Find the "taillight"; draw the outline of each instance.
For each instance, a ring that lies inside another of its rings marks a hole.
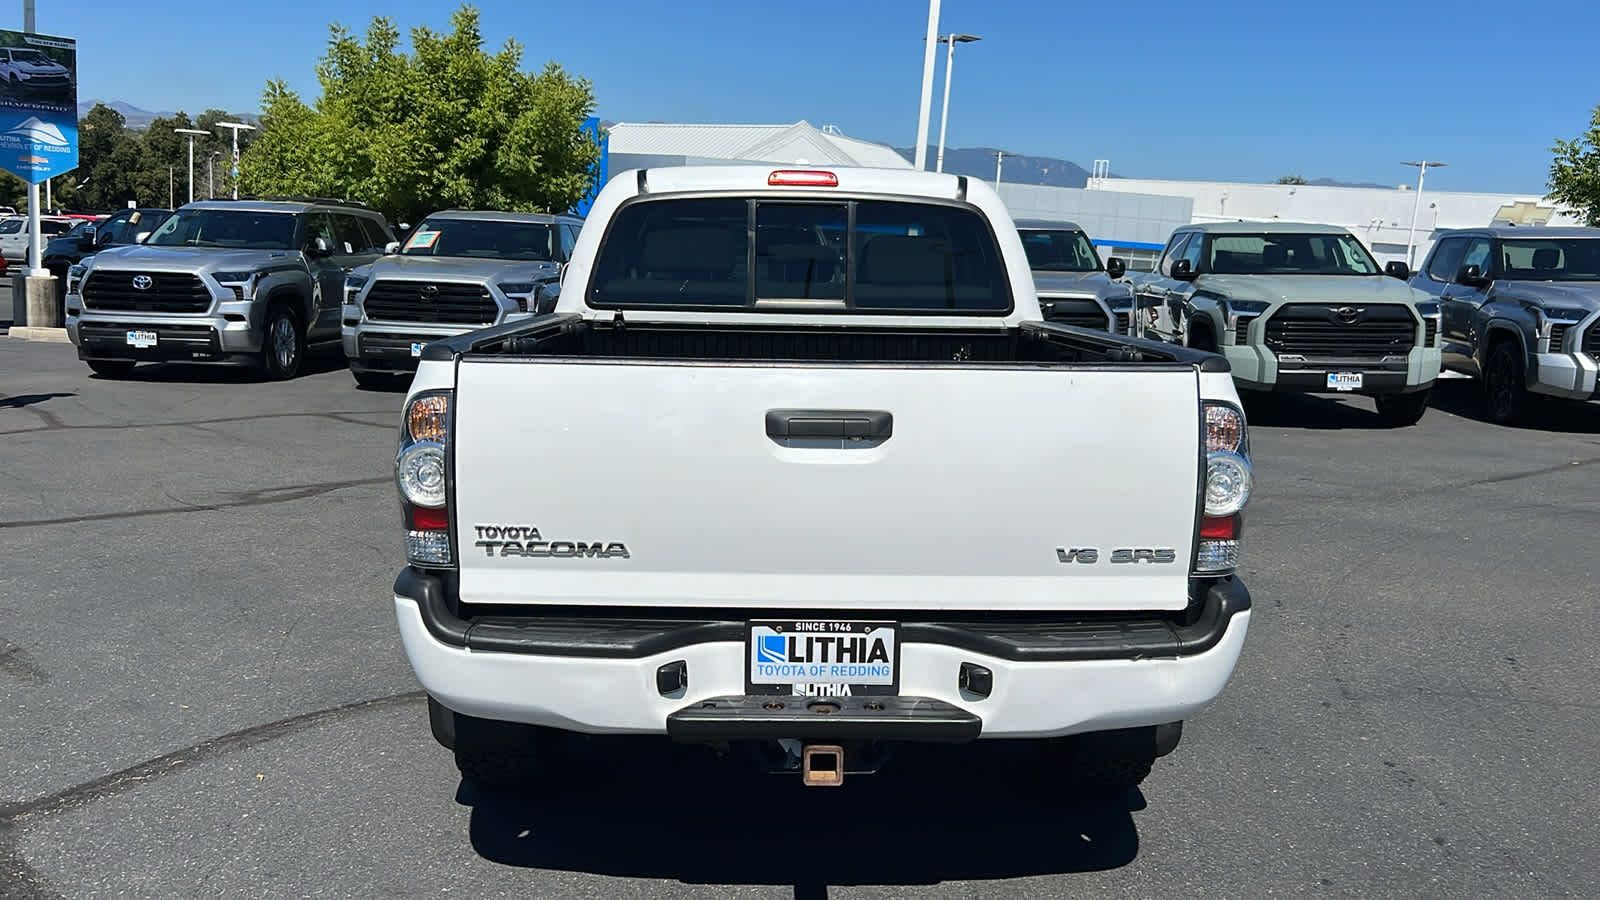
[[[1242,410],[1230,404],[1208,401],[1204,405],[1206,452],[1206,470],[1202,490],[1202,512],[1195,566],[1195,574],[1220,575],[1232,572],[1238,564],[1242,523],[1241,512],[1248,503],[1253,483],[1253,472],[1249,457],[1247,425]]]
[[[448,443],[450,435],[451,394],[447,391],[421,393],[407,401],[395,467],[395,480],[401,498],[408,562],[434,568],[454,565],[451,547],[448,472]]]
[[[838,187],[838,179],[836,173],[820,170],[778,170],[770,172],[768,180],[769,186],[789,186]]]

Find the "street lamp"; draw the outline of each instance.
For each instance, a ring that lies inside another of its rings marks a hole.
[[[940,0],[929,0],[929,6],[920,103],[916,146],[914,153],[916,170],[925,170],[929,117],[931,111],[932,83],[935,64],[935,46],[938,40],[938,24],[940,5]]]
[[[1419,175],[1408,241],[1407,267],[1414,267],[1414,253],[1416,222],[1419,212],[1425,174],[1428,167],[1444,167],[1448,164],[1436,161],[1420,160],[1422,161],[1405,161],[1404,165],[1419,167]]]
[[[942,172],[949,105],[954,46],[958,43],[966,43],[982,40],[979,36],[963,33],[961,34],[952,34],[939,38],[939,42],[948,44],[947,54],[944,91],[939,142],[936,160],[936,172]]]
[[[214,127],[221,128],[229,128],[232,132],[232,167],[231,172],[233,179],[233,199],[238,199],[239,154],[238,143],[238,134],[240,130],[255,130],[255,127],[244,123],[228,122],[217,122]]]
[[[175,128],[173,132],[188,135],[188,203],[194,203],[194,144],[195,136],[207,136],[211,133],[205,130],[186,128]]]

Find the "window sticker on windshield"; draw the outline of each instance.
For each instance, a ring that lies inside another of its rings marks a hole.
[[[439,231],[418,231],[412,235],[407,244],[407,249],[428,249],[434,246],[441,234]]]

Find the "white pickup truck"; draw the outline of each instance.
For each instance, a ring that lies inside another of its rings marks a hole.
[[[655,735],[732,750],[821,786],[880,768],[900,743],[1037,738],[1070,784],[1115,787],[1137,784],[1231,677],[1250,621],[1250,596],[1234,573],[1251,478],[1245,420],[1224,358],[1193,349],[1043,321],[1019,233],[995,193],[981,181],[923,172],[735,166],[630,170],[605,185],[576,244],[552,313],[428,344],[405,403],[396,461],[408,555],[393,595],[405,655],[430,698],[431,728],[469,780],[496,786],[552,772],[573,733]]]

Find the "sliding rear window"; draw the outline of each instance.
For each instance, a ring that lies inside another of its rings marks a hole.
[[[706,197],[638,200],[617,211],[601,243],[586,299],[592,308],[720,309],[738,308],[943,314],[1006,314],[1012,309],[1009,281],[992,229],[980,215],[968,207],[866,199],[832,201]]]

